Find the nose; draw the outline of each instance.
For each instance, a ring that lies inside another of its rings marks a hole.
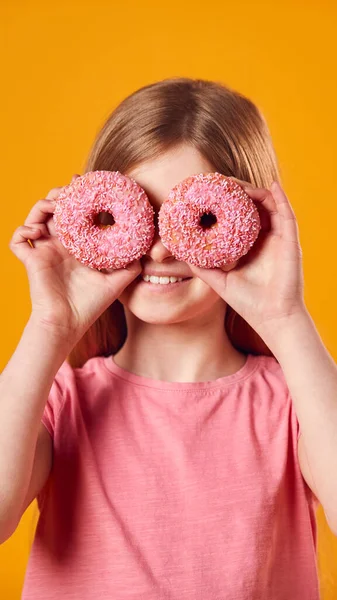
[[[158,227],[156,227],[154,236],[152,244],[148,251],[146,252],[146,256],[150,258],[154,261],[160,263],[173,258],[171,253],[163,244],[159,235]]]

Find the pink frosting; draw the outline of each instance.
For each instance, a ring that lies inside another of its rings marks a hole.
[[[116,171],[93,171],[84,174],[62,190],[57,199],[54,214],[55,231],[60,241],[70,254],[90,268],[103,269],[116,269],[124,267],[131,262],[140,258],[151,246],[154,235],[154,211],[144,190],[139,186],[135,180]],[[112,214],[115,221],[114,225],[102,227],[94,223],[95,216],[101,212],[108,212]]]
[[[240,185],[230,178],[216,172],[190,176],[175,186],[170,192],[166,201],[162,204],[159,214],[159,231],[162,242],[177,260],[184,261],[197,266],[207,268],[220,267],[236,261],[248,252],[253,245],[257,238],[261,227],[258,211],[254,203]],[[204,214],[210,214],[216,216],[216,222],[207,228],[202,226],[201,219]]]

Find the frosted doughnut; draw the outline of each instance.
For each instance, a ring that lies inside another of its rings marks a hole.
[[[57,237],[70,254],[86,266],[95,269],[118,269],[143,256],[151,245],[154,235],[154,211],[144,190],[131,178],[122,174],[118,171],[92,171],[86,173],[62,189],[56,201],[54,216],[55,229]],[[97,215],[103,211],[112,214],[112,225],[101,225],[97,220]]]
[[[159,233],[163,244],[177,260],[184,261],[196,266],[207,268],[221,267],[236,261],[248,252],[256,240],[261,229],[259,214],[254,203],[240,185],[230,178],[216,172],[190,176],[171,189],[167,198],[162,204],[159,214]]]

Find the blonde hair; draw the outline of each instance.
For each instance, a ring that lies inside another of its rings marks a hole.
[[[183,143],[194,146],[214,167],[216,171],[251,183],[259,187],[269,187],[273,180],[280,181],[278,164],[266,120],[257,107],[248,98],[224,85],[213,81],[177,77],[164,80],[142,87],[124,99],[110,115],[97,136],[86,163],[85,172],[100,170],[120,171],[124,174],[144,162],[150,160]],[[95,322],[72,350],[66,360],[74,367],[81,367],[89,358],[100,355],[108,356],[117,352],[125,342],[127,331],[123,305],[117,299]],[[228,305],[225,322],[226,331],[234,347],[246,353],[273,355],[258,334]]]

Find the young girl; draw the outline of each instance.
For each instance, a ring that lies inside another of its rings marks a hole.
[[[117,170],[133,178],[144,188],[157,214],[172,187],[190,175],[217,171],[234,178],[246,189],[259,210],[263,228],[249,255],[225,269],[200,269],[174,259],[157,234],[147,254],[124,270],[99,272],[84,266],[68,254],[56,237],[53,222],[54,201],[62,188],[55,188],[35,204],[23,225],[14,232],[10,246],[27,270],[32,302],[31,314],[15,352],[1,375],[0,397],[1,542],[11,537],[28,505],[37,497],[40,514],[26,574],[22,598],[26,600],[226,600],[318,600],[319,592],[316,562],[316,505],[321,502],[332,530],[337,533],[337,368],[319,336],[304,302],[300,244],[294,213],[280,184],[276,158],[265,119],[250,100],[222,85],[210,81],[174,78],[143,87],[124,100],[108,118],[92,149],[85,171]],[[170,284],[143,280],[145,276],[183,278]]]

